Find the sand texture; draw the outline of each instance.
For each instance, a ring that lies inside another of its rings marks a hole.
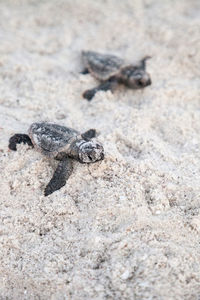
[[[200,300],[200,60],[200,2],[193,0],[156,0],[100,0],[33,1],[0,0],[0,219],[0,300],[69,300],[93,299],[168,300]],[[75,163],[73,173],[64,187],[47,198],[42,195],[57,165],[26,145],[19,145],[17,152],[8,151],[8,138],[15,133],[26,133],[31,123],[42,120],[49,121],[74,128],[82,132],[90,128],[96,128],[99,133],[99,139],[105,147],[105,161],[87,165]],[[114,93],[100,91],[90,103],[82,98],[82,92],[97,85],[97,81],[89,75],[81,75],[82,66],[80,52],[84,49],[115,54],[133,63],[148,54],[153,58],[147,62],[147,68],[152,77],[153,84],[143,90],[129,90],[121,87]]]

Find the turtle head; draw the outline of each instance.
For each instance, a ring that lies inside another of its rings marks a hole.
[[[150,56],[146,56],[141,60],[140,60],[138,64],[136,64],[128,65],[122,68],[119,77],[119,81],[124,84],[130,88],[135,89],[140,89],[152,84],[150,74],[146,72],[146,61],[151,58]]]
[[[150,76],[146,71],[142,70],[137,70],[137,71],[132,73],[128,81],[128,85],[130,88],[137,89],[143,88],[149,85],[151,85],[151,80]]]
[[[89,140],[91,141],[84,141],[78,145],[78,158],[81,163],[91,163],[105,159],[104,158],[104,150],[102,145],[98,142],[94,140]]]
[[[138,68],[134,69],[128,71],[127,69],[127,75],[126,82],[127,86],[133,89],[138,89],[143,88],[149,85],[151,85],[151,80],[150,76],[145,70]]]

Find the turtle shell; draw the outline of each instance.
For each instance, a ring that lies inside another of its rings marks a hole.
[[[85,65],[85,66],[94,77],[100,80],[106,80],[118,73],[121,67],[124,63],[124,60],[121,59],[114,55],[102,54],[96,52],[90,51],[83,51],[82,53],[83,61]]]
[[[40,123],[34,123],[30,126],[29,131],[29,135],[36,149],[47,155],[52,155],[61,151],[62,151],[62,148],[71,143],[72,139],[77,137],[76,136],[80,133],[79,132],[71,128],[69,128],[55,124],[51,123],[42,122]]]

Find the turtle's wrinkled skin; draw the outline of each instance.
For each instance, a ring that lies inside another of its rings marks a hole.
[[[109,90],[114,91],[119,84],[123,84],[128,87],[132,89],[140,89],[145,87],[151,85],[151,80],[150,76],[146,71],[146,60],[150,58],[149,56],[144,57],[138,64],[128,64],[123,60],[113,55],[101,54],[96,52],[90,51],[83,51],[82,54],[83,61],[85,68],[82,73],[83,74],[91,73],[96,79],[100,81],[100,85],[92,89],[87,90],[83,93],[83,97],[90,101],[95,95],[99,90],[107,91]]]
[[[104,150],[102,145],[98,141],[93,139],[96,135],[96,129],[91,129],[82,134],[71,128],[51,123],[42,122],[40,123],[33,123],[28,130],[28,135],[24,134],[16,134],[9,139],[9,148],[15,151],[17,150],[16,145],[22,143],[27,144],[33,147],[38,151],[50,158],[53,158],[59,161],[58,165],[54,173],[52,178],[45,189],[44,195],[47,196],[58,190],[65,185],[73,170],[73,158],[81,163],[93,163],[104,159]]]

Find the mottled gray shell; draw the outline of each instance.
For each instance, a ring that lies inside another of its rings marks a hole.
[[[32,142],[37,149],[44,154],[48,155],[52,155],[57,153],[64,150],[63,149],[63,148],[71,144],[72,140],[76,139],[76,138],[79,134],[79,132],[71,128],[67,128],[67,127],[49,123],[42,122],[40,123],[34,123],[30,126],[29,131],[29,135],[32,141]]]
[[[124,64],[124,60],[121,59],[116,56],[112,55],[102,54],[91,51],[83,51],[82,53],[83,61],[85,66],[94,77],[100,80],[106,80],[115,75],[119,73],[120,69]]]

